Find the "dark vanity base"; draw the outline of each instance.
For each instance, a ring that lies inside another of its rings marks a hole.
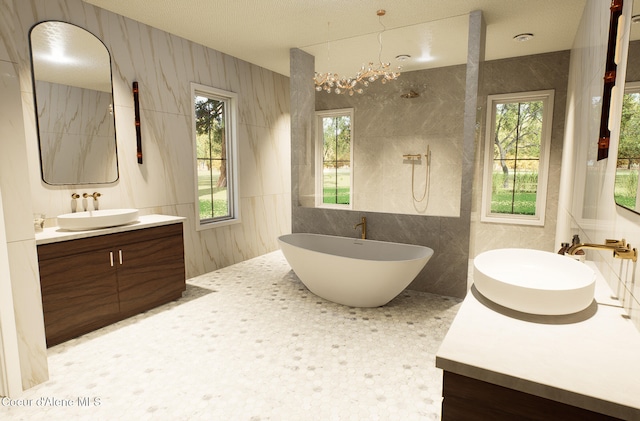
[[[174,224],[88,238],[66,241],[38,246],[38,255],[47,347],[52,346],[179,298],[186,287],[182,223]]]
[[[555,401],[452,373],[444,370],[443,381],[443,388],[442,421],[512,421],[516,420],[529,421],[549,421],[553,420],[564,421],[600,421],[619,420],[619,419]]]

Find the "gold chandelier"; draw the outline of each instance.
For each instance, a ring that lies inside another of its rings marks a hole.
[[[390,63],[385,63],[381,61],[382,45],[382,34],[386,29],[381,19],[387,12],[381,9],[376,12],[383,29],[378,35],[379,47],[379,63],[375,66],[373,62],[369,62],[367,66],[363,65],[354,77],[339,76],[338,74],[329,72],[325,73],[315,73],[314,78],[315,87],[316,91],[326,91],[327,93],[346,94],[352,96],[354,93],[363,94],[363,87],[367,87],[372,83],[380,79],[382,84],[386,84],[388,81],[397,79],[400,75],[401,66],[397,67],[397,71],[389,71]]]

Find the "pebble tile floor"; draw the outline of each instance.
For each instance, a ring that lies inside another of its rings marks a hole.
[[[0,420],[248,420],[440,420],[442,372],[435,367],[435,354],[459,307],[461,300],[414,291],[405,291],[385,306],[377,308],[353,308],[326,301],[309,292],[291,270],[280,250],[187,281],[187,289],[182,299],[48,349],[50,380],[20,395],[23,405],[5,401],[0,402]]]

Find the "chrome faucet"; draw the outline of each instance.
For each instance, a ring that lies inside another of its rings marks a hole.
[[[361,237],[363,240],[366,239],[366,217],[362,217],[361,219],[361,223],[355,225],[353,229],[357,229],[360,225],[361,227]]]
[[[613,251],[613,257],[623,259],[630,259],[634,262],[637,262],[638,253],[637,249],[630,246],[624,239],[620,240],[615,240],[607,239],[604,244],[600,244],[582,243],[574,244],[567,249],[566,254],[571,255],[575,255],[576,252],[581,249],[588,249],[611,250]]]

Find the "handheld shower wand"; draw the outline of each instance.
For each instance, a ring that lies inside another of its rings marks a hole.
[[[425,184],[423,194],[420,199],[416,198],[415,191],[415,159],[412,163],[412,194],[414,201],[418,202],[422,202],[426,198],[427,194],[428,187],[430,179],[430,174],[431,154],[430,147],[431,146],[427,145],[427,151],[425,155],[426,174],[425,175]]]

